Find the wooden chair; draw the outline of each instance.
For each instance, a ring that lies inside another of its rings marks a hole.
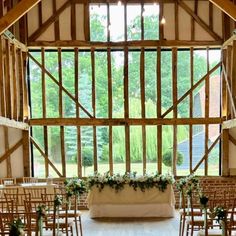
[[[5,185],[16,185],[16,178],[1,178],[0,180],[0,184]]]
[[[26,194],[30,194],[31,201],[32,200],[41,200],[42,198],[42,194],[46,194],[46,188],[37,187],[33,188],[34,187],[24,187],[24,193]]]
[[[38,178],[34,177],[23,177],[23,183],[37,183],[38,182]]]
[[[189,197],[190,210],[187,217],[186,224],[186,235],[188,236],[190,232],[190,235],[193,236],[194,231],[199,230],[204,227],[204,219],[199,203],[199,193],[197,192],[192,192]],[[194,209],[200,209],[198,210],[202,213],[200,214],[196,214],[196,210]]]
[[[185,226],[186,220],[189,215],[191,210],[190,206],[188,206],[188,197],[186,193],[182,192],[181,193],[181,197],[182,199],[181,206],[179,206],[180,221],[179,226],[179,236],[184,236],[185,228]],[[199,216],[203,215],[202,214],[202,212],[200,208],[198,207],[192,209],[194,215]]]
[[[17,187],[5,187],[3,190],[4,195],[5,193],[10,194],[18,194],[19,190],[19,188]]]
[[[4,193],[5,199],[6,200],[13,200],[14,202],[14,212],[18,215],[20,216],[18,217],[24,217],[24,210],[25,212],[24,205],[24,201],[26,200],[30,200],[30,194],[21,194],[17,193],[17,194],[8,193]]]
[[[14,217],[14,201],[12,200],[8,201],[0,201],[0,235],[9,235],[9,229],[10,231],[9,224],[13,221]]]
[[[62,218],[68,217],[66,218],[72,219],[75,224],[76,234],[78,236],[79,234],[78,224],[79,222],[80,230],[80,236],[84,235],[83,234],[82,229],[82,222],[81,217],[82,213],[77,209],[78,204],[77,199],[77,197],[72,197],[68,200],[66,195],[64,194],[45,194],[47,195],[42,195],[42,199],[44,200],[51,201],[53,200],[54,201],[56,195],[58,195],[62,197],[64,202],[65,203],[66,200],[67,204],[66,208],[68,208],[67,210],[66,217],[65,215],[65,210],[63,212],[63,210],[59,212],[59,217]],[[64,205],[64,209],[65,208],[65,204]],[[70,204],[69,202],[70,200]]]
[[[54,202],[50,202],[39,200],[41,201],[31,200],[26,200],[24,201],[25,209],[25,230],[29,236],[34,235],[38,236],[39,229],[38,220],[37,210],[38,206],[42,205],[42,204],[46,206],[47,211],[51,211],[53,206]],[[43,235],[47,236],[55,236],[55,223],[56,222],[52,223],[52,231],[48,232],[49,228],[48,227],[46,232],[45,228],[46,229],[45,227],[43,227],[44,231]],[[44,219],[43,218],[43,222],[48,221],[50,221],[50,219],[53,215],[54,214],[50,214],[50,217],[46,215]]]

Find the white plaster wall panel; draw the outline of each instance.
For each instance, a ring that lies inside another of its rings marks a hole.
[[[58,10],[67,0],[57,0],[56,2],[56,6]]]
[[[195,25],[195,40],[207,40],[214,41],[214,38],[204,29],[197,23]]]
[[[29,36],[37,30],[39,26],[38,8],[37,4],[36,6],[31,9],[28,13],[27,15],[28,21],[28,34]]]
[[[39,36],[37,40],[40,41],[40,40],[45,41],[53,41],[55,40],[54,25],[55,24],[51,24],[44,33],[43,33]]]
[[[53,4],[52,0],[46,0],[48,1],[44,1],[40,2],[42,3],[42,21],[43,23],[50,18],[53,14]]]
[[[168,40],[175,40],[175,14],[174,16],[175,8],[175,4],[171,4],[172,3],[168,4],[164,4],[163,11],[164,14],[163,14],[166,20],[166,24],[164,26],[164,38]]]
[[[23,158],[23,149],[21,145],[20,147],[11,154],[11,161],[12,173],[13,177],[21,177],[24,175]],[[22,131],[17,129],[10,128],[8,129],[9,135],[9,146],[11,147],[16,143],[22,138]]]
[[[201,19],[202,20],[208,25],[209,25],[209,1],[198,1],[198,12],[197,14]]]
[[[60,16],[59,19],[60,35],[60,39],[63,40],[71,40],[71,7],[67,8],[66,8]]]
[[[213,5],[213,28],[214,32],[215,32],[220,36],[222,37],[222,11],[218,8]]]
[[[229,167],[232,168],[236,168],[236,146],[231,142],[229,142]],[[234,137],[236,140],[236,128],[231,128],[229,132],[232,137]]]
[[[76,4],[76,39],[79,40],[85,40],[84,29],[84,8],[83,4]]]
[[[5,152],[5,143],[3,127],[1,125],[0,127],[0,141],[1,139],[0,146],[0,156],[2,156]],[[0,163],[0,177],[4,177],[7,176],[7,172],[6,161],[4,161]]]
[[[179,40],[191,40],[191,18],[187,12],[181,7],[179,7]]]

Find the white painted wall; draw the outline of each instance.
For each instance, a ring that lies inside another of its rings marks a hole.
[[[21,145],[11,156],[12,177],[17,177],[15,178],[23,177],[24,173],[23,162],[23,149]],[[9,146],[10,148],[22,138],[22,132],[21,130],[12,128],[8,128],[8,135]],[[0,127],[0,156],[2,156],[5,152],[4,130],[3,128],[4,127]],[[8,176],[7,175],[7,169],[6,160],[1,163],[0,164],[0,178]]]

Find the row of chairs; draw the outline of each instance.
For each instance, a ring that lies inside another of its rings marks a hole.
[[[180,215],[179,236],[190,235],[192,236],[194,233],[194,231],[199,231],[198,236],[207,235],[211,235],[218,236],[216,235],[222,236],[222,229],[220,229],[220,225],[216,219],[212,219],[208,216],[212,215],[212,211],[215,207],[220,206],[227,209],[228,217],[227,223],[228,231],[228,235],[234,235],[236,230],[235,225],[236,211],[235,213],[236,205],[236,192],[226,189],[221,189],[221,191],[217,190],[206,190],[202,189],[201,193],[208,198],[207,208],[207,212],[206,217],[207,217],[207,221],[203,218],[205,217],[203,209],[200,204],[199,191],[194,191],[189,195],[182,193],[182,199],[179,211]],[[207,229],[203,230],[204,226],[204,219],[207,224]]]
[[[49,235],[55,235],[58,226],[60,230],[67,235],[73,235],[73,229],[75,225],[76,236],[82,235],[82,231],[81,212],[77,209],[78,201],[77,197],[72,197],[68,199],[63,188],[55,188],[54,194],[50,194],[46,193],[46,188],[25,188],[23,194],[18,194],[18,188],[4,188],[0,193],[0,219],[0,227],[2,235],[7,235],[9,228],[6,227],[15,217],[23,219],[25,225],[25,229],[28,235],[30,235],[34,232],[38,232],[36,221],[37,213],[36,215],[36,210],[38,206],[45,205],[47,210],[47,215],[44,220],[45,227],[46,233],[49,229],[50,231]],[[63,198],[60,207],[55,207],[55,196],[59,196]],[[79,232],[78,223],[80,227],[80,231]],[[1,214],[5,212],[6,214]]]
[[[0,184],[3,185],[15,185],[17,184],[16,179],[17,178],[0,178]],[[23,177],[22,179],[23,183],[36,183],[38,182],[38,178],[34,177]]]

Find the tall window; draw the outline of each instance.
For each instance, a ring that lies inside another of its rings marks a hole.
[[[220,60],[220,51],[215,49],[182,49],[176,50],[144,49],[146,48],[123,50],[89,50],[85,51],[75,48],[74,50],[30,51],[30,73],[32,125],[33,138],[45,155],[49,157],[49,161],[45,159],[37,146],[33,144],[34,166],[35,173],[39,176],[51,175],[56,177],[61,174],[70,177],[80,174],[84,176],[92,174],[94,170],[101,172],[111,171],[115,173],[124,173],[129,165],[131,171],[136,171],[140,174],[160,170],[164,173],[173,171],[172,160],[174,151],[177,157],[176,175],[188,175],[195,168],[219,135],[220,129],[220,122],[216,123],[216,118],[220,117],[220,71],[216,68],[213,72],[209,73]],[[197,174],[219,175],[219,144],[218,142],[208,156],[207,161],[203,161],[197,170]],[[47,118],[67,118],[68,125],[46,125]],[[197,118],[206,118],[206,123],[198,122]],[[34,119],[39,119],[39,123],[34,123]],[[175,133],[174,125],[178,125]],[[45,71],[41,70],[45,65]],[[160,149],[162,155],[158,154]],[[175,117],[175,107],[177,112]],[[192,119],[196,120],[192,124]]]

